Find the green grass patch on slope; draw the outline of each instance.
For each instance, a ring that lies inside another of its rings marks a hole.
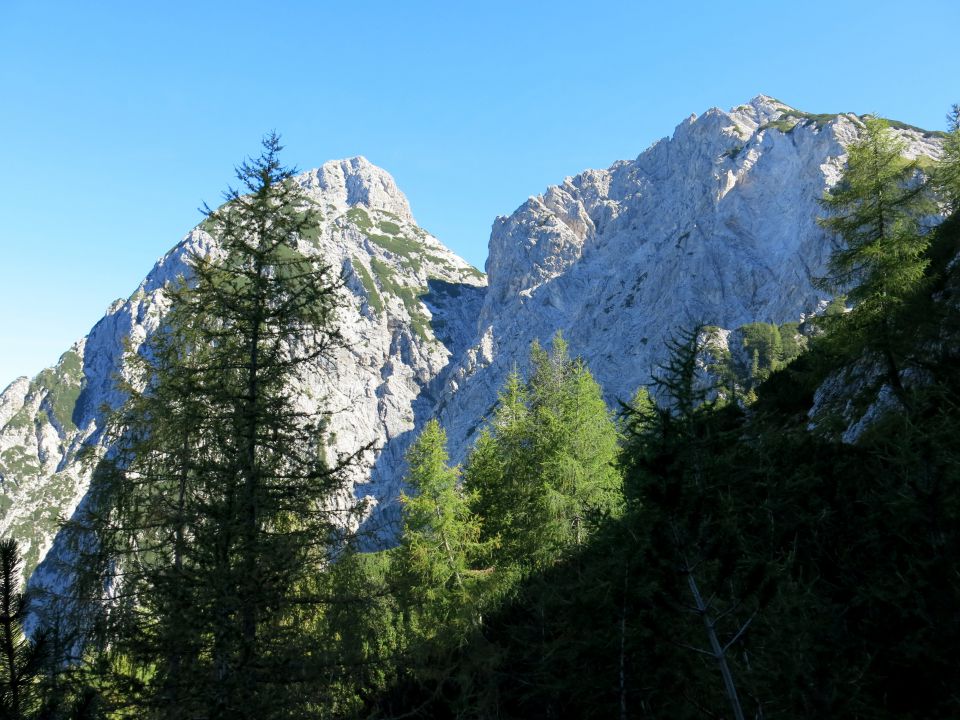
[[[759,131],[764,131],[770,129],[776,130],[784,134],[791,132],[799,124],[798,120],[789,116],[785,116],[776,120],[766,123],[759,128]]]
[[[4,427],[5,429],[18,430],[33,428],[33,418],[27,407],[23,407],[14,414],[8,421]]]
[[[367,212],[361,208],[355,207],[348,210],[345,214],[348,220],[364,233],[365,233],[373,228],[373,224]]]
[[[371,258],[371,266],[383,291],[400,298],[410,318],[413,330],[420,337],[426,341],[430,341],[433,334],[429,319],[423,311],[420,298],[426,291],[421,288],[413,288],[399,284],[394,271],[388,264],[378,258]]]
[[[945,138],[949,136],[949,133],[938,130],[928,130],[906,123],[900,121],[887,119],[887,122],[890,127],[897,129],[915,131],[928,138],[932,137],[941,138]]]
[[[365,291],[368,305],[378,314],[382,313],[384,309],[383,301],[377,289],[376,284],[366,267],[355,257],[351,259],[351,265],[359,278]]]
[[[767,123],[761,126],[758,130],[775,129],[785,134],[794,130],[801,125],[813,125],[818,131],[837,118],[840,114],[822,113],[808,113],[791,109],[776,120]],[[927,138],[946,138],[948,133],[937,130],[927,130],[901,121],[885,119],[889,126],[895,129],[914,131]]]
[[[51,420],[61,430],[67,432],[77,429],[73,419],[74,408],[81,392],[83,377],[82,360],[78,353],[72,350],[63,354],[55,367],[42,370],[31,383],[28,392],[28,396],[46,393],[41,409],[47,412]],[[11,429],[20,430],[32,428],[37,420],[43,421],[48,418],[42,413],[35,416],[26,405],[18,411],[4,427]]]
[[[459,272],[461,276],[465,275],[471,277],[481,280],[485,277],[484,273],[471,265],[466,268],[461,268]]]
[[[758,130],[761,131],[768,129],[775,129],[785,134],[791,132],[801,125],[812,125],[818,130],[822,129],[830,122],[836,119],[839,115],[827,113],[815,114],[794,110],[785,113],[778,119],[762,125]]]
[[[36,458],[29,455],[20,446],[14,446],[4,451],[0,456],[0,469],[5,477],[10,475],[19,480],[29,477],[37,476],[40,472],[41,468]]]
[[[374,221],[366,210],[359,208],[351,208],[344,216],[373,243],[382,249],[398,257],[403,264],[419,274],[423,269],[423,263],[425,259],[440,265],[449,266],[449,262],[442,257],[428,252],[423,243],[428,234],[420,228],[413,228],[414,238],[404,234],[404,230],[398,223],[387,220]],[[396,218],[396,216],[385,211],[377,212]]]
[[[400,235],[402,231],[400,226],[394,222],[386,221],[380,221],[378,224],[380,230],[390,235]]]

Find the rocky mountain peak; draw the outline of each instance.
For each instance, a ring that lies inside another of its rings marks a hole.
[[[369,209],[388,212],[411,224],[415,224],[407,198],[398,187],[393,177],[386,171],[370,162],[363,155],[350,158],[326,162],[321,167],[301,174],[298,178],[302,186],[310,193],[321,198],[323,202],[342,212],[352,207],[363,206]]]
[[[761,93],[752,98],[748,103],[753,108],[759,113],[772,113],[794,110],[794,108],[773,97]]]

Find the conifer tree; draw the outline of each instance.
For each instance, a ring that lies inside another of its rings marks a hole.
[[[450,681],[457,669],[455,657],[482,623],[482,614],[494,577],[486,566],[494,541],[481,542],[479,521],[469,507],[470,498],[459,484],[459,469],[448,465],[446,434],[435,420],[428,423],[407,454],[408,472],[405,479],[411,493],[402,495],[403,531],[393,557],[392,572],[405,625],[407,670],[416,686],[439,686]]]
[[[948,212],[955,213],[960,212],[960,105],[954,104],[947,116],[948,134],[943,145],[943,152],[934,174],[935,183],[942,199],[947,205]]]
[[[920,221],[935,210],[919,178],[917,162],[904,159],[905,144],[893,135],[887,121],[867,116],[860,138],[848,146],[848,164],[841,180],[822,200],[828,214],[820,223],[840,237],[842,244],[830,257],[827,277],[822,280],[823,287],[837,291],[849,288],[848,297],[854,306],[852,312],[837,317],[848,332],[880,353],[885,363],[887,380],[901,402],[908,404],[901,380],[901,350],[893,331],[893,316],[922,284],[927,261],[924,255],[928,242]]]
[[[532,433],[527,389],[518,370],[514,368],[499,394],[496,409],[488,427],[484,428],[471,451],[464,473],[464,482],[473,500],[472,504],[480,519],[485,540],[502,542],[500,554],[502,566],[511,567],[523,558],[516,547],[519,530],[527,520],[522,515],[532,503],[536,492],[535,459],[529,451],[529,439]]]
[[[638,392],[633,405],[627,407],[626,484],[633,511],[631,520],[645,539],[642,558],[648,578],[654,580],[667,612],[656,624],[667,642],[708,658],[719,671],[721,684],[711,678],[705,689],[690,681],[694,694],[710,697],[713,687],[721,687],[733,717],[741,720],[745,717],[730,657],[731,649],[744,637],[757,610],[756,592],[765,580],[762,565],[744,575],[736,572],[741,562],[739,520],[747,509],[740,507],[730,479],[717,471],[711,459],[724,444],[722,429],[726,416],[735,417],[741,412],[735,403],[720,407],[710,399],[710,387],[701,382],[699,369],[702,363],[704,325],[697,325],[668,341],[669,358],[653,379],[659,402],[653,403],[646,392]]]
[[[469,499],[459,486],[459,470],[449,466],[446,448],[446,434],[436,421],[431,420],[406,455],[409,470],[405,478],[412,494],[401,494],[403,524],[397,566],[410,592],[419,596],[427,610],[428,632],[435,632],[442,627],[447,631],[454,631],[457,626],[473,624],[475,618],[470,607],[477,599],[478,563],[482,562],[484,547],[480,542],[480,525],[469,509]]]
[[[550,353],[534,343],[531,348],[531,373],[526,384],[515,371],[509,378],[487,432],[481,437],[469,459],[466,472],[467,486],[477,494],[476,507],[484,524],[485,538],[499,537],[502,547],[500,554],[508,566],[532,568],[551,564],[567,549],[585,542],[591,531],[592,520],[601,515],[619,513],[622,505],[621,480],[616,464],[618,436],[614,421],[602,398],[600,389],[581,360],[571,360],[561,334],[555,335]]]
[[[188,561],[195,530],[202,521],[200,467],[215,438],[207,419],[213,407],[204,389],[205,355],[210,348],[200,342],[184,305],[178,300],[190,290],[182,280],[166,289],[174,300],[162,324],[140,352],[127,352],[125,374],[117,379],[117,387],[128,399],[112,416],[106,431],[113,451],[96,466],[85,517],[67,526],[79,542],[75,550],[88,567],[79,569],[79,593],[89,604],[72,607],[72,624],[82,627],[83,642],[100,649],[98,664],[119,671],[109,681],[129,703],[162,707],[161,717],[186,717],[191,705],[187,690],[203,645],[204,628],[193,608],[195,577]],[[97,542],[92,552],[84,547],[84,531],[92,530]],[[143,675],[152,675],[151,689],[143,691]]]
[[[217,242],[212,254],[190,256],[191,276],[178,287],[168,288],[172,305],[162,328],[141,352],[134,377],[124,388],[130,399],[111,421],[117,449],[97,472],[92,519],[101,551],[95,587],[113,587],[103,646],[123,655],[144,679],[140,705],[163,717],[246,718],[295,717],[304,712],[303,684],[318,681],[304,640],[288,620],[295,609],[317,601],[307,595],[305,578],[323,563],[337,524],[331,499],[342,486],[341,466],[327,464],[323,442],[324,412],[302,402],[291,386],[320,370],[340,338],[335,321],[339,278],[322,260],[299,253],[298,239],[318,222],[312,203],[279,161],[280,141],[274,134],[265,139],[263,154],[237,168],[242,190],[228,190],[223,207],[209,212],[204,226]]]
[[[12,720],[22,720],[35,717],[42,704],[40,685],[47,658],[47,642],[43,632],[31,640],[24,635],[23,625],[30,611],[30,596],[19,590],[22,564],[17,541],[11,538],[0,541],[0,718]]]

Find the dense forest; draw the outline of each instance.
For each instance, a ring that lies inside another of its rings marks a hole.
[[[109,453],[91,450],[93,500],[62,531],[72,538],[78,582],[70,596],[44,599],[19,590],[16,540],[0,544],[0,717],[9,718],[745,718],[933,718],[960,714],[960,111],[954,107],[942,159],[934,165],[912,163],[883,120],[866,118],[842,179],[824,198],[822,223],[838,240],[822,286],[838,298],[821,313],[792,324],[753,323],[725,336],[706,319],[675,331],[668,360],[649,385],[611,409],[586,365],[559,335],[517,363],[463,466],[450,464],[443,427],[431,421],[407,453],[408,472],[392,546],[377,548],[361,522],[370,509],[344,502],[345,471],[364,454],[330,459],[324,449],[326,410],[291,390],[305,365],[324,361],[337,343],[337,273],[295,252],[296,239],[311,227],[312,211],[278,160],[279,142],[270,136],[261,155],[238,169],[242,186],[205,220],[223,250],[217,257],[193,257],[194,276],[169,290],[170,307],[162,327],[131,360],[121,385],[128,401],[111,416]]]

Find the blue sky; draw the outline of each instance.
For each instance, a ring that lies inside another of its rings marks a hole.
[[[691,113],[739,104],[762,91],[809,112],[870,111],[936,130],[952,102],[960,102],[960,61],[956,52],[960,3],[953,1],[811,3],[763,2],[349,2],[178,2],[45,2],[41,0],[0,0],[0,388],[19,374],[33,375],[89,330],[113,299],[129,295],[154,262],[200,219],[197,206],[217,202],[239,160],[259,150],[259,138],[273,128],[284,136],[287,162],[303,169],[359,153],[394,174],[421,225],[482,269],[491,222],[565,176],[637,155]]]

